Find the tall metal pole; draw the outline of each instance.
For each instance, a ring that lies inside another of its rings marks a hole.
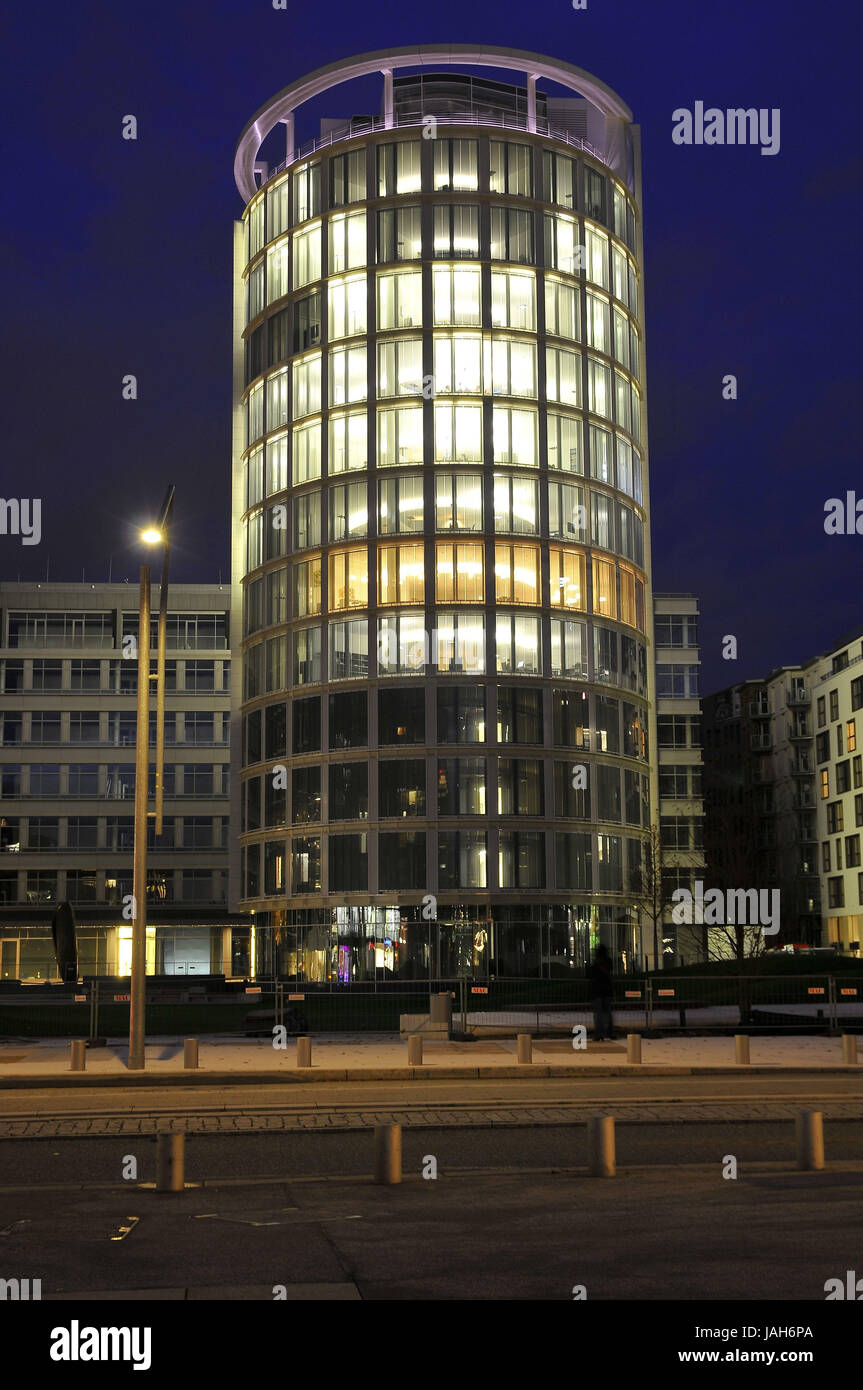
[[[133,877],[133,912],[129,1049],[128,1070],[143,1070],[145,1066],[146,952],[147,882],[147,822],[149,754],[150,618],[150,567],[142,564],[140,572],[136,754]]]
[[[174,486],[169,486],[163,506],[160,526],[164,539],[163,561],[161,574],[157,647],[156,728],[155,805],[155,836],[161,836],[163,829],[164,773],[164,741],[166,642],[166,634],[170,557],[170,540],[174,493]]]

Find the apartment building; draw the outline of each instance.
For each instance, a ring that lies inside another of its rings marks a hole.
[[[137,659],[130,659],[138,633],[138,587],[131,584],[47,583],[0,583],[0,979],[49,979],[56,976],[50,920],[59,902],[71,902],[79,927],[79,972],[124,977],[130,971],[132,923],[124,916],[124,899],[131,895],[135,772]],[[227,912],[230,684],[229,588],[215,585],[174,585],[167,618],[165,812],[162,836],[149,832],[147,972],[170,974],[248,974],[252,966],[249,920]],[[158,592],[155,588],[151,640],[155,652]],[[150,744],[155,744],[155,710],[151,714]]]

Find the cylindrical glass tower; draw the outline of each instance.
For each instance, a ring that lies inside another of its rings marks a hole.
[[[235,903],[256,913],[257,967],[310,981],[578,973],[600,936],[625,968],[636,963],[652,793],[649,556],[638,133],[623,102],[588,73],[540,55],[463,45],[394,50],[335,63],[289,86],[250,122],[238,145],[235,176],[247,204],[236,240],[234,492],[234,643],[243,647],[236,678],[233,794],[241,833],[233,868]],[[377,71],[383,75],[382,115],[323,124],[320,138],[295,148],[295,115],[302,103],[344,81]],[[280,122],[287,132],[287,160],[272,171],[261,160],[261,144]],[[542,82],[580,95],[554,98]],[[522,76],[514,85],[497,80],[509,68]]]

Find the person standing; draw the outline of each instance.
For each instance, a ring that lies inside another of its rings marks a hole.
[[[592,994],[594,1017],[594,1041],[608,1040],[612,1039],[612,981],[611,960],[605,944],[600,943],[596,949],[593,962],[587,973],[592,985]]]

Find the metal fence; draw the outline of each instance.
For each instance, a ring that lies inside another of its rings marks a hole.
[[[452,998],[452,1031],[466,1035],[511,1035],[517,1031],[563,1036],[582,1024],[590,1033],[594,1020],[589,980],[459,979],[427,982],[389,982],[385,985],[297,984],[269,981],[234,992],[213,993],[190,984],[181,994],[154,988],[148,996],[145,1027],[149,1037],[220,1035],[272,1037],[274,1027],[283,1026],[288,1034],[390,1033],[421,1026],[430,1013],[430,996],[444,993]],[[618,977],[613,980],[613,1026],[616,1032],[682,1033],[703,1034],[745,1030],[752,1033],[863,1032],[863,975],[757,976]],[[0,1038],[49,1037],[88,1038],[128,1036],[130,995],[114,982],[99,980],[79,985],[74,992],[22,990],[0,997]]]

